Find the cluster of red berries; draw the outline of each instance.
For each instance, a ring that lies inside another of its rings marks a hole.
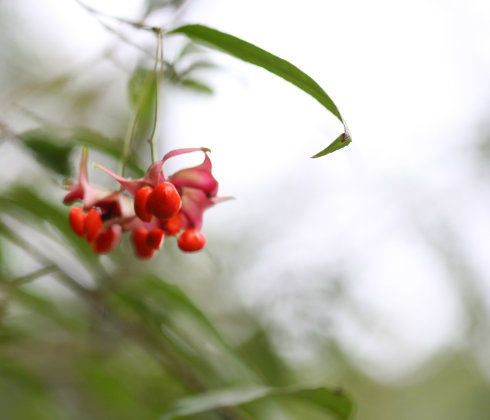
[[[144,222],[150,223],[154,217],[161,220],[162,224],[162,228],[156,227],[148,231],[145,227],[139,227],[134,232],[132,238],[137,254],[142,258],[149,258],[153,255],[154,251],[160,248],[165,234],[171,236],[178,234],[181,230],[183,225],[180,210],[182,203],[181,197],[174,185],[168,182],[162,182],[155,187],[147,186],[138,189],[134,198],[134,209],[137,216]],[[181,250],[187,252],[197,251],[203,248],[206,242],[204,234],[195,228],[191,228],[184,231],[178,238],[178,245]]]
[[[82,151],[78,182],[70,184],[69,191],[63,200],[67,204],[79,199],[83,203],[82,208],[72,206],[69,216],[69,223],[75,234],[86,239],[95,253],[106,253],[111,251],[119,242],[123,232],[132,231],[131,239],[136,255],[144,259],[151,258],[161,246],[165,236],[178,236],[177,242],[180,249],[186,252],[200,251],[206,245],[206,238],[201,231],[203,211],[213,205],[228,198],[216,197],[218,184],[211,173],[211,163],[207,155],[208,149],[202,148],[180,149],[167,153],[162,160],[153,164],[143,178],[135,180],[124,178],[101,166],[97,166],[118,181],[122,187],[122,191],[109,191],[89,184],[87,173],[87,149]],[[166,179],[162,169],[163,163],[173,156],[196,151],[204,152],[205,156],[203,163],[195,167],[183,169]]]
[[[110,251],[113,247],[114,241],[118,241],[117,234],[113,228],[102,229],[102,218],[98,209],[93,208],[86,214],[80,207],[71,207],[69,215],[69,222],[72,229],[77,235],[83,238],[85,237],[88,243],[92,243],[93,251],[99,253],[104,253]]]
[[[156,250],[160,249],[165,236],[175,236],[182,230],[183,224],[180,210],[182,202],[180,195],[174,185],[168,182],[162,182],[154,188],[147,186],[140,188],[137,192],[134,199],[134,209],[137,217],[144,222],[156,224],[161,227],[153,227],[149,229],[144,226],[136,227],[133,231],[131,239],[137,256],[143,259],[151,258]],[[97,253],[105,253],[111,251],[119,240],[121,228],[117,224],[103,229],[103,216],[100,209],[92,208],[86,214],[80,207],[71,207],[69,215],[69,223],[73,231],[79,236],[86,239],[92,246],[93,251]],[[178,236],[178,246],[182,251],[191,252],[200,250],[206,245],[206,237],[202,232],[194,228],[188,228]]]

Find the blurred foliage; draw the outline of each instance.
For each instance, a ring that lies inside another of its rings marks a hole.
[[[59,118],[50,113],[63,107],[57,94],[79,77],[76,70],[17,88],[3,106],[13,118],[1,121],[3,147],[10,143],[27,166],[30,159],[40,163],[35,176],[16,180],[4,186],[0,195],[2,264],[0,288],[1,300],[0,353],[0,409],[2,417],[14,420],[61,419],[155,419],[185,415],[198,419],[247,419],[263,417],[265,412],[290,413],[287,418],[303,418],[304,412],[347,419],[352,411],[352,402],[345,393],[321,384],[298,384],[293,373],[274,348],[267,333],[255,318],[239,308],[231,316],[253,330],[245,341],[236,343],[221,331],[220,323],[208,316],[187,292],[175,285],[177,279],[170,274],[164,275],[153,264],[137,261],[125,240],[114,253],[103,257],[94,254],[84,241],[73,234],[67,222],[68,209],[61,204],[62,185],[65,177],[76,177],[75,155],[83,144],[116,164],[127,157],[127,168],[137,177],[145,171],[138,152],[154,130],[160,69],[143,53],[131,74],[125,74],[128,90],[128,111],[136,116],[130,129],[134,141],[126,157],[124,140],[103,134],[84,124],[61,125],[50,122]],[[162,63],[166,82],[199,92],[212,93],[212,89],[197,74],[214,66],[203,51],[191,43],[185,43],[173,61]],[[93,80],[93,84],[79,90],[72,106],[85,122],[96,115],[102,96],[97,89],[102,80]],[[182,2],[148,2],[147,14],[164,7],[179,7]],[[57,193],[49,189],[43,180],[55,180]],[[37,105],[44,99],[52,102],[49,108]]]
[[[213,94],[214,90],[200,76],[201,71],[216,69],[216,65],[211,61],[205,51],[194,43],[189,41],[183,46],[175,59],[171,62],[166,62],[165,71],[165,76],[168,81],[174,85],[188,89],[197,93],[209,94]]]
[[[23,134],[23,143],[28,149],[32,151],[36,158],[50,169],[63,176],[68,176],[71,174],[70,161],[70,155],[73,147],[57,141],[57,139],[51,136],[48,136],[43,133],[33,132]]]
[[[263,324],[259,313],[252,312],[237,304],[229,305],[222,298],[219,266],[175,258],[171,242],[164,251],[169,255],[162,263],[137,261],[125,241],[116,252],[104,257],[93,254],[85,242],[72,233],[67,222],[68,209],[61,204],[63,178],[77,172],[72,157],[82,144],[101,153],[116,166],[123,154],[123,140],[85,127],[72,129],[68,135],[53,129],[52,125],[37,118],[29,124],[5,122],[2,117],[0,148],[7,151],[10,144],[26,166],[33,157],[43,165],[29,182],[24,178],[1,186],[0,207],[0,418],[11,420],[105,420],[164,419],[179,414],[198,420],[303,419],[348,418],[356,401],[356,418],[364,420],[421,419],[480,420],[490,413],[489,382],[475,361],[475,349],[469,345],[434,355],[431,363],[402,383],[380,384],[355,367],[332,335],[323,337],[324,353],[307,367],[289,364],[274,341],[274,328]],[[125,76],[129,94],[128,109],[142,110],[142,130],[148,130],[154,115],[156,75],[140,59]],[[193,72],[214,67],[200,49],[190,42],[164,70],[168,82],[208,93],[213,90]],[[207,274],[204,283],[208,294],[200,296],[189,285],[195,270]],[[178,7],[183,1],[147,1],[147,13],[153,13],[161,7]],[[131,152],[127,166],[135,176],[142,175],[145,165]],[[96,119],[100,109],[91,102],[78,104],[80,113]],[[53,80],[47,80],[36,98],[39,102],[54,89]],[[449,264],[457,262],[459,251],[444,249]],[[21,95],[18,100],[25,108],[34,105]],[[219,246],[228,250],[237,244],[224,241]],[[45,185],[55,179],[56,193]],[[114,119],[125,124],[128,113]],[[234,331],[247,331],[238,340]],[[474,299],[464,303],[474,308]],[[0,104],[11,112],[10,104]],[[339,279],[325,277],[326,282]],[[338,385],[346,386],[346,394]]]

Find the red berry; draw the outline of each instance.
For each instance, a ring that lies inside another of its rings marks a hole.
[[[165,232],[162,229],[158,228],[153,228],[153,229],[149,231],[147,236],[146,239],[146,244],[152,248],[155,249],[159,249],[161,246],[163,242]]]
[[[144,222],[150,222],[152,217],[152,213],[148,209],[148,201],[149,197],[153,191],[153,187],[147,186],[139,189],[136,193],[134,199],[134,207],[136,215]]]
[[[180,211],[173,216],[165,222],[165,231],[167,235],[171,236],[177,234],[182,228],[183,223],[182,218]]]
[[[110,227],[101,231],[98,235],[95,241],[92,246],[94,252],[99,253],[106,253],[112,250],[116,244],[116,233],[113,228]]]
[[[153,192],[150,195],[148,201],[148,208],[157,218],[166,220],[169,219],[179,211],[182,203],[180,195],[174,185],[168,182],[162,182],[154,188]]]
[[[69,218],[69,223],[73,231],[79,236],[83,238],[84,236],[85,215],[82,209],[78,207],[73,207],[70,209]]]
[[[154,249],[147,245],[146,240],[148,233],[147,229],[143,227],[139,227],[133,231],[132,240],[134,246],[135,252],[138,257],[142,259],[148,259],[152,257],[155,251]]]
[[[187,252],[192,252],[200,250],[205,246],[206,242],[206,238],[204,234],[197,229],[192,228],[186,230],[179,236],[178,241],[178,245],[181,250]]]
[[[85,220],[85,230],[87,242],[91,243],[91,242],[95,241],[99,233],[102,226],[102,219],[100,214],[98,210],[93,207],[88,213]]]

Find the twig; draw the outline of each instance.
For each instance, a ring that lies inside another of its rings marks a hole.
[[[149,25],[144,24],[139,22],[133,21],[115,16],[101,12],[85,4],[80,0],[75,0],[80,6],[89,12],[97,17],[103,17],[111,19],[127,25],[132,26],[138,29],[141,29],[156,32],[161,30],[161,28],[155,26]]]
[[[159,85],[161,80],[160,77],[163,76],[163,40],[161,32],[156,33],[157,39],[157,44],[155,58],[155,62],[153,72],[153,78],[154,76],[156,90],[155,95],[154,116],[151,134],[150,135],[148,141],[150,145],[150,150],[152,163],[155,163],[156,156],[155,149],[155,136],[157,132],[158,116],[159,89]],[[160,70],[157,69],[160,64]]]
[[[86,288],[62,269],[58,264],[52,261],[40,251],[0,221],[0,232],[13,243],[26,250],[38,261],[55,272],[59,281],[78,295],[104,320],[108,322],[118,330],[145,348],[168,370],[184,383],[191,391],[202,392],[207,389],[203,382],[181,362],[174,350],[163,340],[155,335],[142,323],[126,320],[119,315],[112,313],[110,309],[105,303],[101,293]],[[223,420],[247,420],[232,407],[226,407],[216,411]]]
[[[60,270],[56,265],[50,264],[23,276],[18,277],[10,281],[9,285],[16,287],[21,286],[48,274],[56,273]]]

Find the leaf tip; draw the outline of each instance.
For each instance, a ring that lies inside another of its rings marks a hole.
[[[346,131],[337,137],[331,144],[321,151],[310,157],[313,159],[318,158],[331,153],[349,145],[352,141],[351,137],[349,132]]]

